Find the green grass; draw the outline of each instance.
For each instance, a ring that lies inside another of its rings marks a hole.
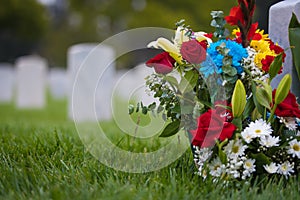
[[[79,137],[73,122],[67,120],[66,101],[57,102],[50,100],[48,106],[43,110],[18,110],[11,104],[0,104],[0,199],[122,199],[239,199],[299,199],[299,178],[293,178],[288,181],[282,180],[278,181],[270,180],[262,184],[245,184],[234,187],[225,187],[221,184],[215,184],[210,181],[204,182],[198,177],[193,174],[193,160],[189,150],[178,160],[166,167],[158,171],[140,174],[126,173],[109,168],[100,162],[87,151]],[[112,134],[111,138],[116,143],[121,143],[125,149],[128,138],[124,137],[114,122],[106,122],[101,125],[107,134]],[[143,150],[146,141],[138,143]],[[123,143],[119,141],[121,137],[125,138]]]

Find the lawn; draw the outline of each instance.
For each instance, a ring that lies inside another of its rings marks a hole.
[[[82,143],[73,122],[67,120],[66,101],[54,101],[50,99],[47,107],[43,110],[17,110],[12,104],[0,104],[0,111],[0,163],[0,199],[128,199],[246,199],[300,199],[300,192],[299,177],[294,177],[287,181],[283,179],[279,180],[266,180],[262,183],[245,184],[230,186],[213,183],[208,179],[205,183],[197,176],[193,174],[193,160],[189,149],[178,159],[165,168],[153,172],[141,173],[128,173],[115,170],[104,165],[93,156]],[[114,122],[107,122],[102,124],[108,137],[123,148],[128,149],[132,147],[130,143],[131,139],[123,135]],[[134,151],[144,150],[147,145],[147,141],[137,142]],[[155,146],[155,139],[149,142]]]

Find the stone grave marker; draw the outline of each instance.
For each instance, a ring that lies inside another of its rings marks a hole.
[[[142,101],[144,105],[148,105],[154,101],[158,101],[150,95],[148,95],[146,91],[147,89],[145,85],[145,80],[146,76],[150,75],[155,72],[154,71],[153,69],[148,67],[143,63],[138,65],[132,69],[128,70],[121,70],[119,71],[117,76],[116,77],[116,82],[114,90],[114,97],[122,99],[124,101],[134,100],[134,101],[138,102]]]
[[[6,63],[0,63],[0,102],[7,103],[11,102],[13,98],[14,85],[14,81],[15,75],[14,70],[12,64]]]
[[[65,69],[57,68],[51,68],[48,75],[48,84],[51,96],[55,99],[62,99],[66,97],[67,95],[67,74]]]
[[[68,112],[69,118],[78,122],[88,122],[108,120],[112,118],[111,103],[112,91],[114,84],[115,68],[114,64],[115,56],[114,50],[109,46],[93,44],[78,44],[69,48],[68,53],[68,67],[67,71],[68,77],[68,103],[69,101]]]
[[[16,62],[16,106],[19,108],[43,108],[46,103],[46,85],[47,65],[47,61],[43,58],[39,56],[35,55],[31,55],[18,58]]]
[[[297,17],[300,21],[300,0],[286,0],[273,5],[270,9],[269,14],[270,12],[269,21],[269,36],[274,42],[278,42],[278,44],[286,50],[286,59],[284,65],[283,73],[277,76],[272,82],[272,86],[276,88],[282,77],[286,74],[291,74],[293,79],[291,89],[296,96],[300,97],[300,82],[297,76],[297,74],[294,68],[292,60],[292,56],[290,48],[288,33],[288,29],[291,18],[294,12]]]

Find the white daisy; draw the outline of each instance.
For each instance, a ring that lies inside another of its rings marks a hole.
[[[255,138],[263,136],[270,135],[272,133],[272,129],[271,125],[262,119],[259,119],[254,122],[251,122],[248,127],[243,130],[249,132],[246,134],[250,134],[252,138]],[[249,135],[248,137],[250,137]]]
[[[292,154],[292,157],[298,156],[296,157],[300,158],[300,142],[297,141],[297,139],[295,139],[291,141],[290,140],[289,145],[290,145],[288,151],[289,154]]]
[[[249,129],[246,129],[242,131],[241,135],[245,142],[249,144],[253,139],[253,135],[247,130]]]
[[[243,166],[245,170],[246,169],[247,170],[251,173],[255,171],[255,167],[257,166],[254,165],[255,161],[254,159],[247,159],[244,164]]]
[[[277,164],[272,162],[273,163],[271,163],[268,165],[263,165],[264,169],[269,173],[272,174],[277,172],[278,168]]]
[[[222,164],[218,156],[217,158],[216,158],[211,162],[210,167],[210,174],[215,177],[220,177],[222,174],[224,170],[225,166],[226,165]]]
[[[254,164],[255,160],[253,159],[247,159],[244,164],[243,166],[245,170],[243,171],[242,175],[242,179],[245,179],[251,175],[251,173],[252,173],[256,170],[255,168],[256,166]]]
[[[293,167],[293,165],[287,161],[282,164],[278,166],[278,173],[284,175],[287,179],[287,176],[292,175],[290,174],[294,172]]]
[[[245,152],[245,151],[247,148],[247,146],[242,144],[242,140],[236,140],[238,141],[231,140],[226,146],[224,149],[227,154],[227,156],[231,159],[235,159],[239,156],[243,156]]]
[[[281,123],[283,123],[288,129],[293,131],[297,129],[297,125],[296,121],[294,117],[279,117]]]
[[[280,141],[279,137],[267,136],[262,136],[260,139],[259,143],[263,146],[268,147],[278,146],[280,144],[278,144]]]

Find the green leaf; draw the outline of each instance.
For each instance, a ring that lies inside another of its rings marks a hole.
[[[154,102],[149,105],[148,106],[148,110],[154,110],[156,107],[156,102]]]
[[[194,106],[192,105],[182,105],[181,108],[181,114],[189,114],[193,113],[194,109]]]
[[[165,78],[164,79],[172,85],[178,87],[178,83],[177,79],[171,76],[165,76]]]
[[[181,80],[179,86],[179,88],[182,93],[186,93],[187,92],[192,91],[197,83],[198,78],[198,74],[193,70],[189,70],[191,71],[187,71],[184,76]]]
[[[160,105],[159,105],[157,109],[157,113],[159,114],[160,113],[164,110],[164,107]]]
[[[147,114],[148,110],[149,109],[145,106],[143,106],[142,108],[142,112],[145,116]]]
[[[256,89],[256,97],[259,104],[269,109],[269,110],[271,109],[270,105],[271,101],[270,101],[268,93],[262,88],[258,87]]]
[[[242,119],[240,118],[234,118],[232,121],[233,124],[237,127],[237,131],[240,132],[242,131]]]
[[[259,103],[256,96],[256,84],[253,82],[252,81],[251,88],[253,97],[253,101],[255,105],[255,107],[256,109],[252,111],[254,111],[257,113],[251,113],[253,114],[252,117],[259,116],[258,114],[263,115],[264,115],[264,111],[265,111],[264,107],[260,104]],[[254,119],[253,117],[252,119]]]
[[[277,105],[281,103],[287,96],[289,92],[291,85],[292,79],[291,81],[291,76],[288,74],[286,74],[282,79],[279,84],[276,90],[275,96],[274,100]]]
[[[259,173],[264,173],[264,170],[263,165],[267,165],[270,164],[270,160],[269,159],[265,154],[261,153],[256,153],[258,154],[252,154],[251,156],[254,160],[255,158],[255,161],[256,169],[257,173],[261,174]]]
[[[179,130],[180,126],[180,122],[181,121],[178,120],[174,121],[170,123],[167,125],[159,136],[160,137],[169,137],[175,135]]]
[[[270,78],[270,82],[271,82],[273,78],[277,75],[279,71],[282,66],[282,55],[283,57],[282,53],[278,55],[278,57],[277,55],[273,61],[270,66],[269,72]]]
[[[222,163],[223,164],[227,164],[227,156],[225,152],[221,150],[218,151],[218,155],[220,159],[220,160]]]
[[[255,107],[255,105],[253,99],[253,95],[252,97],[247,100],[247,101],[243,115],[243,119],[245,119],[249,116],[250,116],[253,111]]]
[[[234,118],[240,117],[243,113],[245,108],[246,102],[246,92],[243,83],[239,80],[237,80],[233,93],[231,102],[232,106],[232,113]]]
[[[129,116],[130,115],[134,112],[134,107],[131,103],[128,107]]]
[[[289,26],[289,36],[290,46],[292,46],[292,50],[291,48],[293,59],[293,63],[298,75],[299,81],[300,79],[300,42],[299,44],[300,38],[300,24],[296,17],[294,13],[293,13]]]
[[[228,65],[224,66],[222,68],[224,74],[228,74],[230,76],[235,76],[237,74],[237,70],[233,67]],[[231,60],[230,63],[231,65]]]
[[[254,121],[260,118],[261,118],[261,117],[263,114],[262,115],[260,111],[259,113],[258,107],[255,107],[252,113],[251,114],[251,120]]]

